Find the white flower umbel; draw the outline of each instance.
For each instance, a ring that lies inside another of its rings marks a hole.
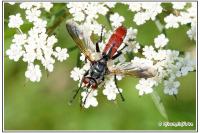
[[[169,40],[170,39],[166,38],[164,34],[162,34],[158,35],[154,40],[155,46],[157,48],[163,48],[166,44],[167,46],[167,44]]]
[[[97,90],[94,90],[88,89],[88,91],[84,91],[81,93],[82,99],[82,103],[85,108],[89,108],[91,106],[96,107],[98,104],[98,102],[95,96],[97,96]]]
[[[11,28],[20,28],[21,25],[23,25],[23,21],[20,14],[18,13],[15,15],[13,15],[9,16],[9,20],[8,27]]]
[[[16,61],[18,61],[22,56],[22,60],[28,64],[27,70],[25,76],[33,82],[39,81],[41,78],[42,74],[41,74],[39,65],[34,65],[34,63],[39,61],[45,68],[48,72],[52,72],[54,68],[55,59],[62,62],[62,61],[66,60],[69,56],[67,53],[67,49],[65,48],[63,49],[59,47],[55,47],[55,52],[53,48],[57,41],[56,37],[54,35],[50,36],[47,35],[46,30],[47,26],[47,22],[41,15],[41,9],[45,9],[46,11],[50,11],[50,9],[54,5],[48,2],[43,3],[37,2],[22,2],[19,7],[25,10],[26,19],[33,25],[27,33],[23,33],[23,32],[20,28],[20,27],[23,23],[23,21],[19,13],[15,15],[10,15],[9,20],[8,26],[11,28],[17,28],[19,33],[14,35],[10,49],[7,50],[6,53],[9,57],[9,59]],[[33,76],[30,75],[33,74]]]
[[[105,82],[105,86],[104,84],[105,89],[103,90],[103,94],[106,95],[108,100],[115,100],[117,95],[119,92],[114,81],[114,78],[113,77],[111,78]],[[122,91],[121,87],[120,89],[119,89],[121,93]]]

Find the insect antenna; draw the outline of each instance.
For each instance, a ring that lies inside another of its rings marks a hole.
[[[119,93],[122,100],[123,101],[125,101],[125,99],[119,89],[117,83],[117,79],[115,74],[114,77],[114,81],[116,85],[116,87]]]

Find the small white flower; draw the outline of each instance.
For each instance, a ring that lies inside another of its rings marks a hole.
[[[155,51],[153,47],[151,46],[145,46],[143,49],[143,53],[142,54],[148,59],[152,59],[154,57],[155,53]]]
[[[69,56],[67,53],[67,49],[65,48],[61,49],[60,47],[56,47],[55,51],[56,49],[56,52],[54,52],[54,55],[57,59],[58,60],[62,62],[62,61],[66,60]]]
[[[30,10],[26,10],[25,14],[26,12],[26,19],[30,20],[28,21],[31,22],[38,20],[39,15],[40,17],[41,11],[36,8],[31,8]]]
[[[9,20],[8,27],[11,28],[19,28],[23,23],[23,21],[20,14],[18,13],[19,14],[9,16]]]
[[[53,35],[47,38],[47,46],[53,46],[56,42],[57,44],[58,39],[57,41],[57,38]]]
[[[118,27],[122,25],[122,22],[124,22],[124,17],[119,15],[118,13],[113,13],[115,14],[111,15],[110,16],[111,23],[113,27]]]
[[[41,8],[42,6],[48,13],[50,10],[53,6],[53,4],[49,2],[42,2],[41,4]]]
[[[27,35],[25,34],[15,34],[13,40],[11,41],[17,45],[22,45],[26,43],[27,39]]]
[[[168,16],[164,18],[165,23],[167,24],[164,26],[168,29],[169,28],[178,28],[179,26],[178,21],[178,17],[177,17],[172,14],[168,15]]]
[[[24,54],[24,51],[23,51],[21,46],[20,45],[12,44],[11,43],[10,50],[9,48],[6,52],[6,55],[8,55],[10,60],[18,61],[20,57]]]
[[[183,9],[184,9],[184,8],[186,4],[186,2],[172,2],[174,10],[175,9],[179,9],[177,10]]]
[[[53,63],[54,65],[55,61],[51,56],[47,55],[47,56],[41,59],[41,62],[42,64],[45,68],[46,69],[50,72],[52,72],[54,68]]]
[[[35,67],[32,63],[30,64],[29,64],[26,72],[25,73],[26,78],[30,79],[32,82],[39,82],[42,75],[41,72],[39,65],[35,65]]]
[[[106,95],[108,100],[115,100],[117,95],[119,92],[117,88],[116,89],[116,85],[113,78],[109,79],[111,80],[107,80],[104,87],[106,88],[103,90],[103,94]],[[122,89],[118,89],[120,90],[121,93],[122,91]]]
[[[85,72],[81,69],[77,67],[75,67],[71,72],[71,73],[70,77],[73,78],[74,82],[75,81],[81,80],[84,73]]]
[[[154,40],[155,46],[157,48],[161,48],[165,46],[166,44],[167,46],[168,40],[169,42],[168,38],[166,38],[164,34],[162,34],[158,35]]]
[[[137,12],[141,10],[141,6],[142,6],[140,2],[126,2],[124,3],[129,5],[129,10],[134,11],[132,12]]]
[[[20,4],[20,8],[23,9],[31,9],[33,7],[34,3],[35,2],[23,2]]]
[[[31,51],[28,52],[23,54],[23,60],[24,62],[33,63],[36,58],[36,53],[34,51],[30,52]]]
[[[91,89],[88,89],[88,92],[84,91],[81,93],[83,105],[85,108],[89,108],[91,106],[96,107],[98,104],[98,102],[95,96],[97,96],[97,90],[92,90],[91,92]]]
[[[155,84],[156,82],[153,80],[149,78],[150,79],[142,79],[144,78],[140,79],[139,84],[136,85],[136,89],[139,90],[139,95],[148,94],[153,92],[153,88],[152,88]]]
[[[178,94],[178,88],[180,85],[181,84],[177,81],[174,81],[174,79],[168,79],[170,80],[165,80],[164,83],[164,92],[165,94],[174,95]]]
[[[147,12],[142,13],[144,12],[139,12],[135,14],[133,21],[136,22],[137,25],[141,25],[145,23],[150,17],[149,14],[145,13]]]

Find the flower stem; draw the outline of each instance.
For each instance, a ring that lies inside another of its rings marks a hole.
[[[19,28],[16,29],[21,33],[19,34],[23,34],[22,30]]]

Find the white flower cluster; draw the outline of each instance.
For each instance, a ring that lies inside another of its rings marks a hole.
[[[184,76],[188,74],[188,72],[196,70],[195,69],[195,60],[193,59],[188,55],[184,57],[180,56],[178,51],[172,50],[167,50],[162,48],[167,44],[168,40],[163,34],[159,35],[154,40],[155,44],[155,48],[152,46],[144,46],[142,55],[143,54],[145,58],[140,58],[136,57],[131,61],[133,62],[141,66],[141,65],[145,67],[148,65],[154,67],[157,72],[156,76],[152,78],[145,79],[141,79],[136,87],[139,91],[139,95],[147,94],[152,92],[153,91],[153,87],[155,87],[162,83],[164,84],[164,93],[167,94],[172,95],[176,95],[178,92],[178,88],[180,85],[179,81],[177,81],[177,77],[179,77]]]
[[[25,73],[26,78],[31,79],[29,80],[33,82],[40,81],[42,75],[39,64],[35,64],[36,60],[41,62],[41,63],[45,68],[47,71],[52,72],[54,67],[52,66],[55,62],[55,58],[59,61],[61,61],[66,60],[69,56],[67,53],[67,49],[65,48],[61,49],[60,47],[56,47],[54,52],[53,46],[56,42],[57,44],[57,39],[54,35],[50,36],[47,35],[46,31],[47,21],[41,18],[41,9],[45,9],[45,11],[49,11],[53,5],[52,3],[46,2],[38,3],[40,2],[24,2],[20,4],[20,8],[25,10],[26,18],[29,22],[33,24],[33,27],[29,30],[27,34],[22,32],[23,31],[19,28],[23,23],[23,21],[19,13],[15,15],[11,15],[9,18],[9,22],[8,24],[9,28],[14,28],[18,29],[19,33],[15,34],[11,44],[10,49],[7,50],[6,53],[9,57],[9,59],[16,61],[17,61],[21,58],[23,59],[22,60],[28,64],[27,69]]]
[[[72,14],[74,21],[81,22],[85,22],[81,24],[84,26],[85,24],[85,28],[87,27],[88,34],[91,35],[93,31],[94,34],[100,35],[102,26],[98,23],[96,19],[99,17],[99,13],[101,15],[106,15],[106,14],[109,10],[109,8],[111,8],[115,6],[115,2],[71,2],[67,3],[67,8],[69,8],[69,12]],[[123,20],[124,22],[123,18],[121,18],[115,14],[116,16],[113,17],[111,21],[114,20],[115,20],[116,17],[120,18],[120,22],[118,22],[114,24],[115,26],[120,24]],[[90,25],[90,27],[87,26]]]
[[[190,39],[192,40],[196,40],[196,30],[197,14],[197,4],[195,2],[191,2],[191,6],[189,8],[185,9],[183,8],[185,7],[187,3],[185,2],[172,2],[172,3],[174,10],[173,12],[164,18],[165,23],[166,23],[165,27],[168,29],[169,28],[177,28],[181,25],[189,24],[191,25],[191,29],[187,31],[187,33]]]
[[[147,21],[151,19],[151,20],[155,20],[156,16],[160,13],[162,12],[161,2],[126,2],[123,4],[127,4],[129,6],[129,10],[133,12],[137,12],[136,13],[133,20],[137,25],[141,25],[145,23]]]

